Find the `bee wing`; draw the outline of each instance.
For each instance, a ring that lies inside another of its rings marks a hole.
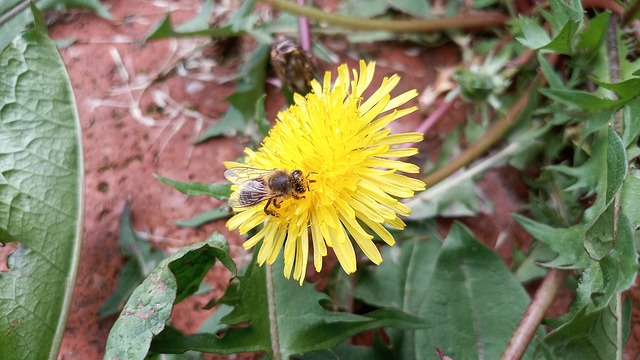
[[[225,178],[234,184],[241,185],[251,180],[265,177],[273,172],[273,170],[269,170],[259,169],[248,167],[236,167],[226,170],[224,173]]]
[[[229,205],[232,207],[249,207],[276,196],[264,185],[264,183],[258,180],[248,180],[240,185],[240,188],[232,194],[229,200]]]

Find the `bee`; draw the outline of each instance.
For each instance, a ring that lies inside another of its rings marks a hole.
[[[230,207],[247,207],[255,205],[266,200],[264,211],[267,215],[278,216],[277,212],[270,207],[272,206],[279,209],[283,200],[290,198],[299,199],[304,198],[304,193],[310,190],[309,183],[315,182],[307,178],[301,170],[293,170],[291,171],[283,169],[269,170],[257,169],[249,167],[235,167],[225,171],[224,176],[232,183],[239,186],[239,189],[233,193],[229,200]]]
[[[275,73],[283,83],[295,91],[301,94],[306,94],[310,88],[309,84],[314,77],[314,67],[312,57],[310,53],[302,48],[297,42],[287,37],[280,35],[271,46],[270,61]]]

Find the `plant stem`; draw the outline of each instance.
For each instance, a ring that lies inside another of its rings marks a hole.
[[[485,133],[481,139],[469,147],[456,158],[434,172],[424,178],[423,181],[430,187],[445,179],[459,169],[467,165],[480,156],[504,135],[527,105],[530,95],[534,88],[543,85],[544,81],[541,75],[537,75],[526,90],[509,110],[505,116],[497,122]]]
[[[300,42],[303,49],[311,53],[310,29],[309,21],[307,17],[302,15],[298,17],[298,25],[300,36]],[[299,5],[303,5],[305,0],[297,0]]]
[[[620,63],[617,34],[620,23],[620,15],[612,14],[605,38],[609,66],[610,82],[620,82]],[[616,332],[616,359],[622,359],[622,355],[624,340],[622,337],[623,332],[622,327],[622,294],[618,291],[615,296],[617,325]],[[617,191],[614,198],[613,233],[613,239],[614,243],[618,243],[618,230],[621,207],[621,191]],[[623,119],[622,111],[619,110],[614,114],[611,126],[621,137],[623,130]],[[638,0],[630,9],[631,15],[635,14],[638,10]],[[629,16],[628,12],[621,16],[624,22],[625,17]]]
[[[532,301],[521,320],[501,358],[503,360],[512,360],[521,358],[546,312],[551,305],[557,293],[565,278],[569,274],[569,270],[554,269],[550,269],[546,275],[542,283],[536,292]]]
[[[275,304],[275,292],[273,280],[272,268],[269,264],[265,264],[266,270],[265,268],[266,280],[267,291],[268,307],[269,315],[270,333],[271,345],[273,353],[272,360],[281,360],[282,356],[280,352],[279,339],[279,334]]]
[[[506,15],[495,12],[486,12],[469,14],[446,18],[437,18],[425,20],[394,20],[366,19],[326,12],[307,6],[302,6],[286,0],[260,0],[272,7],[297,15],[334,25],[344,26],[357,30],[379,30],[393,32],[433,32],[456,29],[479,28],[484,28],[494,26],[503,26],[508,19]]]
[[[620,62],[618,53],[617,38],[617,33],[620,17],[612,13],[605,37],[605,40],[607,52],[607,57],[610,81],[614,83],[620,81]],[[618,134],[622,133],[622,111],[617,111],[613,117],[613,123],[611,124],[613,128]]]
[[[16,16],[26,9],[29,8],[30,0],[25,0],[20,2],[15,4],[15,5],[0,16],[0,26],[1,26],[13,19]],[[41,0],[34,0],[35,4]]]

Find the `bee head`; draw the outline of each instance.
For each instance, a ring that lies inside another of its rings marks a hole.
[[[308,189],[308,181],[301,170],[293,170],[291,174],[291,176],[293,180],[294,190],[297,193],[301,193],[299,194],[306,192]]]

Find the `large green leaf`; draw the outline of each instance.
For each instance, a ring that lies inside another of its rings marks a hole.
[[[362,273],[353,292],[353,296],[369,304],[385,308],[396,308],[410,314],[417,315],[421,308],[429,290],[429,283],[436,265],[436,260],[440,252],[441,239],[435,226],[430,226],[421,233],[430,240],[425,241],[419,240],[417,233],[412,240],[405,241],[393,247],[384,247],[383,252],[384,262],[372,271]],[[415,348],[415,330],[385,329],[390,339],[391,347],[379,341],[372,349],[350,349],[346,344],[334,350],[343,356],[347,356],[349,351],[367,351],[383,358],[416,359]]]
[[[311,284],[305,283],[300,287],[296,281],[287,279],[282,276],[283,262],[276,260],[272,270],[266,266],[257,266],[254,255],[254,259],[243,276],[239,276],[239,284],[230,287],[221,302],[234,307],[233,311],[221,319],[220,328],[227,328],[223,335],[202,333],[184,336],[174,331],[162,333],[153,342],[152,351],[163,353],[181,353],[187,350],[225,354],[253,351],[262,351],[273,357],[287,359],[292,355],[332,348],[345,339],[367,329],[388,326],[407,328],[416,328],[424,325],[421,320],[404,312],[390,309],[376,311],[363,315],[327,311],[319,303],[328,300],[327,296],[316,291]]]
[[[446,238],[436,262],[426,295],[418,315],[426,320],[429,327],[415,331],[415,359],[426,359],[435,358],[435,349],[440,348],[444,354],[454,359],[498,359],[504,350],[511,335],[519,322],[529,303],[529,298],[526,292],[513,276],[502,260],[492,251],[476,241],[468,229],[456,222]],[[528,352],[524,358],[532,356]]]
[[[11,239],[22,244],[8,259],[9,273],[0,273],[0,346],[2,359],[55,359],[61,342],[71,301],[76,275],[82,230],[83,168],[79,121],[71,85],[63,63],[52,40],[47,36],[45,23],[40,14],[36,13],[36,26],[15,39],[0,53],[0,166],[0,226],[5,241]]]
[[[118,319],[111,330],[107,344],[105,359],[145,359],[153,336],[161,332],[169,319],[174,304],[193,294],[198,288],[205,275],[214,264],[217,259],[235,275],[236,271],[235,265],[228,253],[228,244],[222,235],[215,233],[205,241],[182,248],[159,264],[156,268],[133,293],[127,302]]]
[[[382,252],[384,261],[371,272],[363,272],[359,277],[357,285],[354,290],[353,296],[369,304],[381,307],[397,308],[409,313],[417,314],[428,288],[428,282],[434,269],[436,259],[439,253],[441,244],[438,238],[422,241],[416,237],[412,240],[404,241],[395,247],[385,247]]]

